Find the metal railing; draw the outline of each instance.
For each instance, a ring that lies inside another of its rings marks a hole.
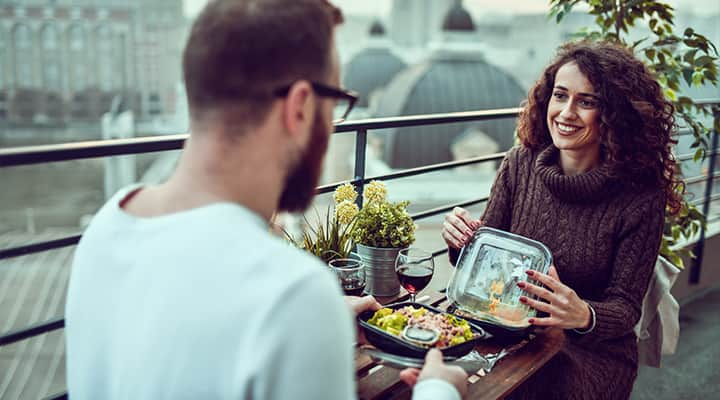
[[[473,122],[516,117],[521,109],[516,108],[385,118],[349,121],[335,126],[335,133],[356,132],[354,176],[349,182],[355,185],[361,193],[365,183],[374,180],[392,180],[447,169],[501,160],[504,156],[505,152],[457,161],[434,164],[376,176],[366,176],[365,171],[367,136],[371,130],[464,122]],[[108,140],[0,149],[0,168],[45,163],[103,157],[137,154],[181,149],[188,134]],[[71,236],[0,250],[0,260],[70,246],[77,244],[81,237],[80,233]],[[64,318],[57,318],[28,327],[5,333],[0,336],[0,347],[59,329],[64,328]],[[703,204],[703,212],[707,215],[710,203],[718,198],[712,195],[712,185],[715,178],[720,177],[714,170],[714,163],[717,152],[717,132],[714,131],[710,156],[710,169],[709,174],[691,178],[693,183],[707,181],[705,196],[698,204]],[[448,212],[457,206],[466,207],[482,203],[489,199],[485,196],[416,213],[411,216],[417,220]],[[328,193],[347,181],[320,186],[317,193]],[[434,257],[446,253],[448,249],[444,248],[433,251]],[[66,392],[47,397],[54,399],[67,398]],[[699,276],[699,264],[692,267],[692,272]],[[720,104],[719,99],[703,101],[708,104]],[[702,260],[702,242],[697,257]],[[705,238],[704,228],[701,232],[701,243]],[[358,196],[361,202],[363,196]]]

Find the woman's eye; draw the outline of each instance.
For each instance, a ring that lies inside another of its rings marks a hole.
[[[566,94],[561,92],[555,92],[554,94],[553,92],[553,97],[559,100],[564,99],[566,96]]]
[[[581,106],[587,108],[593,108],[597,106],[596,102],[588,100],[581,100],[580,103]]]

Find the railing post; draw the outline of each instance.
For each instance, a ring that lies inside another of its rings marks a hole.
[[[713,125],[712,134],[712,146],[709,161],[709,167],[706,184],[702,213],[705,217],[707,226],[707,221],[709,213],[714,180],[716,157],[716,153],[718,146],[718,134]],[[696,257],[690,269],[689,280],[689,284],[698,284],[700,281],[700,276],[704,255],[704,249],[706,234],[706,226],[704,226],[700,229],[700,236],[694,250]],[[715,119],[720,117],[718,109],[714,109],[713,115]]]
[[[354,179],[359,183],[357,188],[359,195],[356,200],[357,205],[361,208],[363,204],[363,196],[362,196],[365,184],[365,171],[366,157],[367,135],[367,129],[361,128],[356,131],[355,154]]]

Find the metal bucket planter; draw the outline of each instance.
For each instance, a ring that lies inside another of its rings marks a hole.
[[[361,260],[365,266],[366,278],[366,293],[377,296],[393,296],[399,294],[400,285],[395,270],[395,260],[401,248],[380,248],[365,246],[357,243],[357,253]]]

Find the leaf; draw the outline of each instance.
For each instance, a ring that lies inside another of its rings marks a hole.
[[[645,50],[645,54],[647,58],[651,61],[655,58],[656,52],[654,49],[650,48],[649,48]]]
[[[703,67],[714,62],[715,58],[707,55],[698,58],[694,60],[694,65],[698,67]]]
[[[638,40],[634,42],[633,41],[632,48],[634,49],[640,44],[648,39],[648,37],[645,37],[645,38]]]
[[[698,148],[695,152],[693,158],[694,162],[696,162],[700,161],[703,157],[704,151],[702,148]]]
[[[688,86],[692,86],[692,82],[693,70],[692,68],[683,68],[682,72],[683,76],[684,79]]]

